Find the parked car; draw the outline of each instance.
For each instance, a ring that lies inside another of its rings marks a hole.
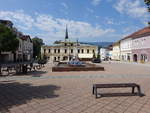
[[[91,62],[96,63],[101,63],[101,59],[98,59],[96,58],[91,60],[93,61]]]

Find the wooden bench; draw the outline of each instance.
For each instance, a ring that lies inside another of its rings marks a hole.
[[[132,89],[132,94],[138,94],[139,96],[143,96],[141,92],[140,86],[138,84],[132,83],[118,83],[114,84],[93,84],[93,89],[92,93],[95,94],[96,98],[98,97],[97,90],[99,88],[124,88],[131,87]],[[137,88],[138,93],[135,93],[135,88]],[[101,98],[101,93],[100,96]]]

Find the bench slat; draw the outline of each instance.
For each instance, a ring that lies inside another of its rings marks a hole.
[[[97,99],[97,89],[100,88],[121,88],[125,87],[123,88],[130,87],[132,88],[132,94],[135,94],[134,90],[136,86],[138,93],[136,93],[140,96],[142,96],[141,90],[139,85],[135,83],[116,83],[114,84],[93,84],[93,88],[92,93],[95,94],[95,95]],[[102,94],[101,93],[101,95],[102,95]]]
[[[135,87],[140,86],[134,83],[119,83],[117,84],[94,84],[94,87],[99,88],[112,88],[115,87],[113,88],[122,87]]]

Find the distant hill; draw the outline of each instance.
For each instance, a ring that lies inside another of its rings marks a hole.
[[[114,43],[112,42],[79,42],[82,44],[89,44],[98,46],[103,47],[107,47],[112,44]]]

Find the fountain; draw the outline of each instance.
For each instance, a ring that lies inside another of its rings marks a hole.
[[[87,63],[80,61],[78,60],[80,59],[74,58],[70,61],[64,62],[59,62],[56,66],[52,67],[52,72],[61,72],[65,71],[63,72],[68,71],[104,71],[104,67],[98,66],[94,64]]]

